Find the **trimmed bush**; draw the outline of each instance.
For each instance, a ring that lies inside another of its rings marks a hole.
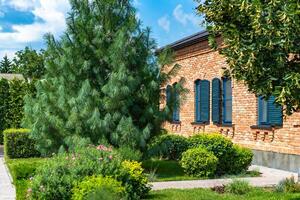
[[[4,149],[5,155],[9,158],[24,158],[35,157],[40,156],[40,154],[35,148],[35,141],[29,138],[30,130],[28,129],[8,129],[4,131]]]
[[[36,171],[36,175],[33,180],[31,186],[31,192],[30,196],[34,199],[45,199],[49,200],[64,199],[70,199],[72,195],[72,188],[76,185],[76,181],[79,182],[83,181],[88,176],[97,176],[110,177],[122,182],[122,185],[125,189],[127,199],[137,199],[141,198],[141,191],[137,188],[146,188],[148,183],[141,181],[134,176],[131,171],[127,169],[126,165],[122,161],[121,157],[118,152],[109,147],[100,144],[97,148],[92,146],[78,149],[72,153],[61,153],[50,159]],[[143,177],[145,176],[141,171],[135,169],[136,173]],[[143,190],[143,196],[147,195],[147,191]]]
[[[8,160],[8,166],[9,168],[14,181],[22,179],[28,179],[34,176],[35,174],[36,169],[47,161],[47,159],[43,158],[33,158],[29,159],[15,159],[17,160],[12,159]]]
[[[197,177],[211,177],[215,175],[215,170],[216,172],[218,162],[218,158],[211,152],[202,147],[198,147],[196,148],[190,149],[183,153],[182,156],[180,163],[186,174]]]
[[[125,196],[125,189],[120,182],[112,178],[99,176],[100,177],[91,176],[93,177],[87,177],[81,182],[74,187],[72,191],[73,192],[72,199],[73,200],[84,200],[89,199],[93,196],[97,196],[95,195],[100,192],[102,195],[95,199],[106,199],[108,198],[114,200],[119,200],[123,197]],[[106,196],[101,196],[104,194]]]
[[[253,157],[253,153],[251,150],[251,149],[243,147],[238,145],[234,145],[233,147],[234,151],[234,156],[232,159],[232,167],[230,172],[234,174],[237,174],[247,170],[248,168],[251,164]]]
[[[250,186],[249,182],[242,180],[241,180],[235,179],[237,180],[233,180],[233,182],[227,185],[226,184],[225,190],[226,192],[238,195],[242,195],[248,193],[252,188],[252,186]]]
[[[8,105],[9,97],[9,84],[7,80],[5,79],[0,78],[0,144],[3,144],[3,130],[4,130],[9,127],[7,127],[6,118],[5,118],[9,108],[9,103]]]
[[[141,163],[134,161],[123,161],[122,163],[122,167],[128,175],[124,176],[122,180],[122,181],[126,183],[125,188],[127,193],[131,200],[132,199],[140,199],[140,197],[145,197],[146,193],[147,195],[151,188],[147,185],[148,181],[148,180],[147,176],[142,172],[144,171],[141,165]]]
[[[158,157],[173,160],[179,160],[181,157],[182,153],[186,151],[188,149],[189,145],[187,138],[181,136],[169,134],[165,135],[162,135],[155,138],[150,144],[148,148],[148,152],[147,153],[148,157]]]
[[[190,147],[191,148],[195,148],[200,146],[204,147],[209,151],[213,152],[213,153],[218,159],[218,164],[216,174],[221,175],[230,172],[232,168],[232,159],[234,155],[234,150],[232,141],[224,137],[219,134],[199,134],[194,136],[193,136],[188,139]]]

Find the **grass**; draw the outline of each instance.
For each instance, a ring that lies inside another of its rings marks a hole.
[[[186,175],[180,165],[177,161],[161,160],[156,159],[152,159],[150,160],[144,161],[142,165],[148,175],[151,182],[158,181],[156,182],[167,181],[172,181],[191,180],[199,180],[199,178],[197,177],[191,177]],[[256,171],[246,171],[248,172],[244,172],[237,175],[226,175],[219,177],[214,177],[217,178],[231,178],[252,177],[256,177],[260,176],[260,173]]]
[[[300,198],[300,194],[286,193],[277,193],[272,191],[268,191],[263,189],[257,188],[253,188],[250,192],[244,195],[236,195],[228,193],[220,194],[212,191],[208,189],[188,189],[184,190],[176,189],[171,189],[158,191],[154,191],[150,192],[150,195],[145,199],[152,200],[157,200],[155,199],[164,200],[170,200],[168,199],[177,200],[214,200],[212,199],[221,200],[299,200]]]
[[[30,181],[29,180],[30,177],[34,176],[35,171],[37,167],[47,160],[48,159],[42,158],[37,158],[17,159],[7,159],[6,157],[6,161],[11,174],[13,179],[14,184],[16,188],[16,192],[17,200],[21,200],[25,199],[27,190],[29,186]]]

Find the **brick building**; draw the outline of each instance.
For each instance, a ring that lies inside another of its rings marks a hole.
[[[282,109],[273,103],[273,97],[267,101],[258,97],[254,94],[248,92],[247,88],[243,83],[223,77],[224,70],[227,66],[225,59],[218,52],[211,50],[208,44],[208,32],[201,32],[181,40],[169,45],[175,51],[176,57],[176,62],[182,66],[177,76],[172,79],[167,88],[167,100],[169,95],[168,90],[182,77],[186,78],[186,83],[185,87],[190,91],[186,96],[185,100],[179,108],[174,110],[172,123],[166,122],[163,127],[170,131],[170,132],[186,136],[190,136],[194,134],[206,132],[217,132],[229,138],[234,142],[253,149],[255,155],[253,163],[256,164],[294,171],[298,171],[300,167],[300,113],[295,113],[291,116],[282,119]],[[222,41],[219,37],[218,42]]]

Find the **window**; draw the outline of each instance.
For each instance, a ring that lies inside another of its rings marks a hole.
[[[232,88],[231,79],[228,78],[224,78],[223,81],[223,123],[226,124],[231,124],[232,122]]]
[[[281,126],[283,122],[282,121],[282,107],[279,105],[275,103],[275,97],[273,96],[271,96],[268,100],[261,96],[259,97],[258,98],[258,125],[270,125],[268,126],[276,125]]]
[[[172,109],[172,121],[175,122],[179,122],[180,120],[180,116],[179,99],[179,94],[175,91],[176,84],[177,83],[173,84],[173,87],[169,85],[167,86],[166,91],[166,98],[167,106],[171,107]]]
[[[203,123],[207,123],[209,122],[210,102],[210,82],[206,80],[197,80],[195,83],[195,122]]]

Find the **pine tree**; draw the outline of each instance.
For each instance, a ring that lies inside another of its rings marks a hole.
[[[0,73],[10,73],[14,72],[12,70],[12,64],[10,60],[8,58],[6,54],[3,58],[3,59],[0,63]]]
[[[160,110],[160,102],[161,86],[179,69],[177,64],[168,75],[163,73],[165,64],[170,64],[171,60],[168,52],[163,53],[158,60],[154,54],[156,48],[155,43],[150,37],[150,30],[141,28],[140,22],[136,18],[135,11],[128,0],[71,0],[71,11],[67,20],[67,30],[60,41],[56,41],[51,35],[47,35],[46,66],[45,78],[36,84],[37,92],[36,98],[26,98],[24,125],[32,129],[32,136],[38,143],[38,149],[44,154],[54,152],[61,148],[68,150],[68,141],[74,136],[79,136],[83,138],[89,138],[94,144],[104,139],[115,146],[127,145],[133,148],[143,148],[148,140],[155,134],[159,132],[162,123],[169,114],[164,110]]]

